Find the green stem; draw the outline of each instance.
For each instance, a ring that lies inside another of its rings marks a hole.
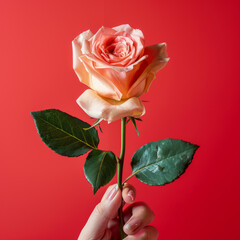
[[[122,178],[123,166],[125,153],[126,139],[126,117],[123,117],[121,121],[121,151],[120,156],[118,160],[118,186],[121,191],[122,189]],[[124,232],[123,229],[124,223],[122,211],[122,205],[121,205],[118,212],[119,220],[119,227],[120,229],[121,239],[123,239],[127,236]]]

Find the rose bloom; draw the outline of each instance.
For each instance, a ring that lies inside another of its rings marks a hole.
[[[111,28],[105,27],[101,27],[95,35],[89,30],[82,33],[74,39],[72,43],[73,47],[73,67],[77,75],[81,82],[87,85],[90,89],[87,90],[76,100],[80,107],[91,117],[105,120],[111,122],[127,116],[138,117],[142,116],[145,112],[145,108],[142,102],[138,97],[148,91],[151,83],[155,77],[156,72],[165,66],[168,60],[166,49],[166,44],[162,43],[146,47],[144,45],[144,37],[142,31],[138,29],[134,29],[127,24]]]

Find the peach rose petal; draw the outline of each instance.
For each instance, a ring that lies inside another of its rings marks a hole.
[[[82,63],[86,69],[89,74],[89,78],[88,86],[99,93],[101,95],[105,97],[110,98],[117,100],[120,100],[122,96],[122,93],[121,93],[116,85],[107,75],[102,74],[98,71],[92,66],[92,62],[88,59],[86,55],[84,55],[79,58]]]
[[[77,100],[78,105],[91,117],[99,119],[103,119],[107,121],[110,123],[114,121],[128,116],[137,117],[143,116],[145,112],[145,108],[142,102],[137,98],[136,97],[130,98],[124,101],[117,101],[110,99],[104,98],[100,96],[94,91],[90,89],[87,89]]]
[[[143,57],[133,64],[130,66],[132,67],[131,71],[121,71],[119,72],[114,69],[116,67],[108,68],[97,68],[95,67],[94,71],[107,79],[110,79],[112,84],[119,90],[121,94],[121,98],[114,98],[112,99],[118,100],[125,99],[127,95],[127,93],[129,89],[132,85],[135,79],[138,74],[139,70],[141,70],[141,66],[144,61],[147,57],[148,56],[143,56]],[[101,94],[102,96],[111,98],[107,96],[100,93],[98,89],[93,89],[95,90]],[[120,96],[119,92],[118,94],[117,92],[118,96]]]
[[[105,40],[105,38],[104,40],[105,36],[110,36],[115,34],[116,30],[111,29],[113,28],[104,27],[104,26],[100,28],[94,36],[89,40],[93,43],[91,44],[94,45],[97,43],[97,44],[100,43]]]
[[[144,92],[147,92],[152,82],[155,78],[156,73],[164,67],[165,67],[170,58],[168,57],[167,52],[167,45],[166,43],[162,43],[160,44],[149,46],[145,48],[145,53],[150,57],[146,60],[150,63],[149,67],[150,71],[149,75],[147,79],[146,86]]]
[[[139,29],[134,29],[128,24],[124,24],[116,27],[113,27],[113,29],[119,32],[125,32],[129,34],[129,35],[133,37],[137,44],[137,48],[136,53],[137,56],[140,55],[141,52],[143,52],[144,46],[144,36],[141,30]]]
[[[90,60],[95,61],[96,65],[95,68],[97,69],[106,68],[115,70],[117,72],[127,72],[133,70],[134,66],[138,64],[147,58],[148,56],[146,55],[142,57],[141,58],[130,65],[125,67],[121,67],[112,65],[110,66],[106,64],[101,62],[90,55],[86,55]]]
[[[119,26],[113,27],[113,29],[119,32],[123,32],[122,31],[126,32],[131,35],[138,37],[144,40],[144,36],[141,30],[139,29],[134,29],[128,24],[124,24]]]
[[[89,80],[87,85],[94,90],[98,92],[101,96],[117,100],[121,100],[122,98],[126,98],[128,89],[131,85],[133,80],[136,73],[139,69],[141,64],[148,56],[144,56],[132,65],[132,71],[123,71],[119,72],[115,71],[115,67],[109,68],[99,68],[93,67],[93,63],[88,55],[81,55],[79,59],[85,67],[89,75],[90,80]],[[144,85],[143,89],[141,93],[143,92],[145,85]],[[142,95],[140,94],[135,96]]]
[[[92,32],[88,30],[84,32],[74,39],[72,43],[73,53],[73,68],[75,71],[78,77],[81,82],[87,85],[89,84],[89,78],[90,78],[89,74],[85,68],[83,64],[79,59],[79,56],[83,55],[82,50],[83,47],[86,48],[85,44],[83,44],[83,39],[88,39],[92,37],[93,36]]]
[[[145,47],[145,51],[144,53],[149,57],[144,61],[146,61],[148,66],[145,69],[139,77],[134,83],[129,90],[127,94],[127,98],[134,96],[139,96],[144,93],[147,92],[152,82],[155,78],[156,73],[166,65],[169,60],[166,49],[166,43],[162,43],[160,44],[154,45],[147,47]]]

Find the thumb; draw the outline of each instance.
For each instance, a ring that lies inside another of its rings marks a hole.
[[[91,239],[98,240],[103,238],[104,236],[108,235],[109,237],[106,237],[107,240],[111,238],[109,231],[106,232],[107,228],[108,222],[117,215],[117,212],[121,204],[122,197],[121,192],[116,184],[108,188],[103,197],[100,203],[96,206],[88,220],[79,237],[78,240],[82,240]]]

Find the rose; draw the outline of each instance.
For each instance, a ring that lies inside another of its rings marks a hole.
[[[102,118],[109,122],[128,116],[139,117],[145,113],[145,108],[141,101],[138,97],[148,91],[151,83],[155,76],[156,72],[165,66],[168,60],[165,43],[144,47],[144,38],[142,30],[134,29],[127,24],[112,28],[101,27],[95,35],[89,30],[82,33],[73,40],[73,67],[81,82],[92,88],[85,91],[77,100],[80,107],[90,116],[94,118]]]

